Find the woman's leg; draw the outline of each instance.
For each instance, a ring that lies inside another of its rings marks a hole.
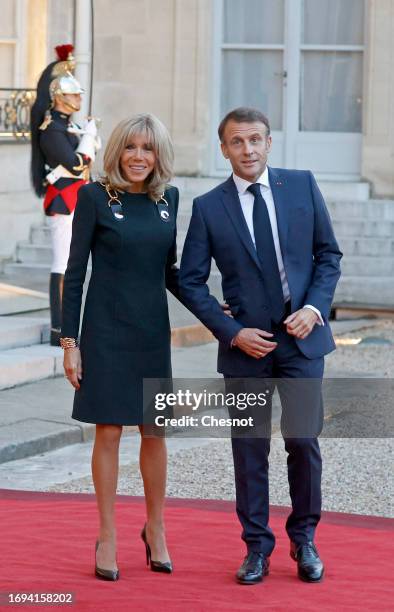
[[[116,534],[114,510],[118,476],[119,456],[119,444],[122,430],[122,426],[112,425],[96,425],[96,434],[92,457],[92,473],[99,513],[100,526],[99,537],[100,546],[97,551],[96,560],[99,567],[103,569],[116,569]]]
[[[147,512],[146,534],[147,540],[150,546],[153,560],[161,562],[168,562],[170,559],[166,544],[164,525],[164,505],[166,484],[167,466],[167,452],[165,438],[161,437],[144,437],[144,427],[140,426],[141,437],[140,460],[140,467],[144,485],[145,497]]]

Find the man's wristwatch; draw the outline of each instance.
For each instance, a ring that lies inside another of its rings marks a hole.
[[[60,338],[60,346],[64,349],[76,348],[78,347],[78,343],[77,339],[73,338],[63,337],[65,338]]]

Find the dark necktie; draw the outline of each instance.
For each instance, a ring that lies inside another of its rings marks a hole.
[[[273,322],[278,323],[282,320],[285,314],[285,307],[282,287],[276,254],[270,220],[266,203],[261,194],[260,184],[255,183],[249,186],[248,190],[254,195],[253,222],[256,249],[262,268],[265,288],[269,297],[270,303],[270,315]]]

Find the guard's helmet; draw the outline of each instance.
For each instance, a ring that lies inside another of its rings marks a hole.
[[[55,48],[59,61],[53,66],[51,75],[52,79],[49,88],[49,94],[52,102],[55,95],[70,94],[79,94],[84,93],[84,90],[73,74],[75,67],[75,60],[73,54],[72,55],[74,49],[73,45],[60,45]]]

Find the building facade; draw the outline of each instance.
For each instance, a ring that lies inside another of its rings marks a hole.
[[[102,121],[103,142],[120,119],[137,112],[149,111],[158,115],[170,129],[176,149],[176,171],[177,175],[221,177],[229,172],[220,152],[216,131],[219,120],[231,108],[244,104],[260,108],[270,117],[273,139],[271,166],[312,169],[319,180],[347,184],[368,182],[372,196],[394,198],[394,0],[199,0],[19,0],[1,0],[2,16],[0,27],[0,89],[33,88],[42,69],[53,57],[53,47],[58,43],[74,42],[79,63],[77,75],[86,89],[84,113],[91,112]],[[7,134],[0,124],[0,191],[1,257],[11,257],[16,240],[26,235],[31,222],[41,214],[39,202],[32,195],[29,185],[29,145]],[[99,156],[95,169],[99,173],[101,161]]]

